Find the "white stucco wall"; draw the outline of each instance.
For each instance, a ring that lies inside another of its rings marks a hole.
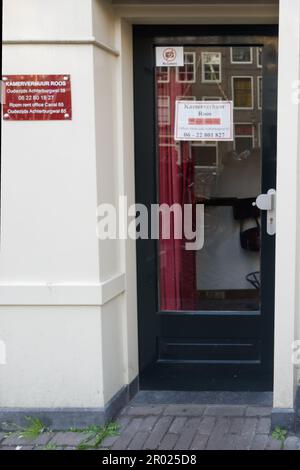
[[[0,407],[7,407],[87,407],[100,407],[104,404],[102,371],[100,367],[102,360],[102,339],[101,316],[97,307],[17,306],[0,307],[0,337],[5,340],[6,348],[6,365],[0,365]]]
[[[122,149],[117,138],[118,123],[115,118],[118,98],[116,73],[119,57],[93,43],[95,29],[99,32],[97,39],[114,48],[115,37],[113,14],[108,2],[95,3],[90,0],[29,1],[7,0],[4,4],[4,37],[3,74],[71,74],[73,117],[71,121],[3,122],[2,161],[0,281],[0,338],[6,349],[6,364],[0,364],[0,407],[103,407],[129,380],[125,338],[127,328],[124,267],[125,252],[119,241],[99,242],[96,236],[96,207],[101,202],[116,202],[120,187],[118,167]],[[134,370],[130,377],[131,381],[137,374],[137,355]]]

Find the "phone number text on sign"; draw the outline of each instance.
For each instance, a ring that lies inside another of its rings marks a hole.
[[[174,140],[179,141],[201,140],[210,141],[233,141],[233,110],[232,101],[189,101],[181,100],[176,102],[175,119],[175,125]]]
[[[70,75],[7,75],[3,77],[4,100],[3,101],[3,119],[6,121],[17,121],[28,120],[32,121],[39,120],[72,120],[71,87],[71,79]]]

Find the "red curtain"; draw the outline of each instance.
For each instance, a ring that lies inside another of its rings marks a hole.
[[[194,185],[194,167],[191,157],[190,146],[189,142],[174,142],[175,104],[176,98],[183,97],[186,85],[177,82],[175,68],[170,67],[168,82],[161,83],[158,79],[157,87],[159,122],[158,150],[159,154],[159,203],[171,205],[177,203],[181,205],[192,204],[195,208]],[[170,239],[163,239],[160,229],[159,252],[160,310],[194,310],[196,306],[196,266],[195,251],[185,249],[186,240],[184,236],[183,225],[183,217],[182,224],[183,239],[174,239],[174,220],[171,216]]]

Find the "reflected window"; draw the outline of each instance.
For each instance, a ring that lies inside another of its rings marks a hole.
[[[204,101],[220,101],[223,99],[219,96],[203,96],[202,99]]]
[[[168,96],[158,96],[158,121],[159,125],[169,125],[170,123],[170,97]]]
[[[253,109],[253,77],[249,76],[232,76],[232,88],[233,88],[232,92],[234,107],[236,108]]]
[[[252,48],[250,47],[232,47],[231,50],[231,63],[236,64],[240,64],[238,63],[245,64],[251,64],[253,59],[252,58]]]
[[[169,83],[170,77],[170,69],[169,67],[165,67],[161,66],[163,67],[157,67],[157,83]]]
[[[260,75],[257,79],[257,83],[258,91],[257,89],[258,99],[258,108],[261,109],[262,109],[262,78]]]
[[[256,49],[257,53],[257,67],[261,68],[262,66],[262,49],[263,48],[259,47]]]
[[[218,151],[217,142],[193,142],[191,148],[193,161],[196,169],[201,168],[216,168],[218,161]]]
[[[202,52],[202,82],[206,83],[213,82],[221,82],[221,52]]]
[[[254,132],[253,125],[249,123],[244,123],[246,124],[236,124],[235,127],[235,149],[237,153],[240,153],[246,150],[251,150],[254,146]]]
[[[196,80],[196,56],[195,52],[185,52],[184,55],[184,66],[182,67],[177,67],[176,72],[176,81],[180,83],[194,83]]]
[[[178,95],[180,96],[176,96],[176,101],[188,100],[192,101],[196,100],[196,96],[186,95]]]

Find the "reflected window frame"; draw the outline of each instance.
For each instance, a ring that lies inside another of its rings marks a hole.
[[[233,105],[233,109],[238,110],[253,110],[254,108],[254,98],[253,75],[232,75],[231,78],[231,89]],[[246,106],[236,106],[235,103],[235,86],[234,88],[235,79],[242,79],[245,78],[250,79],[251,87],[251,105],[250,107]]]
[[[234,136],[233,147],[235,151],[236,149],[236,139],[247,139],[251,138],[252,140],[252,148],[256,147],[255,146],[255,131],[253,122],[237,122],[235,123],[234,124]],[[239,125],[243,126],[243,125],[247,126],[251,126],[252,132],[252,134],[236,135],[236,126],[237,126]]]
[[[190,150],[192,155],[193,153],[193,147],[214,147],[216,150],[216,164],[214,165],[200,165],[194,164],[194,168],[196,169],[217,170],[219,166],[219,149],[218,142],[216,141],[191,141],[190,144]]]
[[[177,83],[196,83],[196,52],[194,51],[185,51],[184,54],[184,63],[183,67],[189,66],[193,65],[193,78],[191,79],[185,79],[183,80],[179,78],[180,76],[180,68],[183,68],[181,67],[176,67],[176,77],[175,79]],[[186,57],[190,54],[193,58],[192,62],[186,62]],[[185,71],[185,75],[191,72]]]
[[[218,96],[202,96],[202,101],[222,101],[222,97]]]
[[[253,48],[250,46],[239,46],[233,47],[235,46],[231,47],[230,48],[230,60],[231,64],[238,64],[247,65],[253,64]],[[233,60],[233,49],[238,48],[238,47],[241,48],[241,47],[244,49],[248,48],[250,52],[250,60],[248,61]]]
[[[263,48],[261,47],[257,47],[256,50],[256,54],[257,68],[262,68],[262,60]]]
[[[222,83],[222,53],[219,51],[202,51],[201,54],[201,79],[202,83],[211,84],[218,83]],[[220,78],[216,79],[209,80],[205,78],[205,65],[209,65],[204,59],[205,56],[214,54],[219,56],[219,63],[217,64],[219,67],[218,75],[219,77]]]
[[[259,110],[262,110],[262,103],[263,99],[262,94],[262,76],[257,76],[257,105]]]
[[[157,83],[169,83],[170,81],[170,67],[164,66],[159,66],[157,67],[156,68],[156,73],[157,79],[156,77]],[[166,71],[167,78],[166,80],[163,80],[159,78],[159,74],[162,73],[165,73]],[[162,71],[162,69],[166,69],[167,70],[163,72]]]
[[[157,103],[158,121],[158,125],[161,126],[169,126],[171,123],[171,117],[170,100],[170,96],[166,95],[158,95]],[[165,113],[160,114],[161,110],[166,110],[167,121],[160,118]],[[166,101],[163,103],[162,105],[162,101]]]

